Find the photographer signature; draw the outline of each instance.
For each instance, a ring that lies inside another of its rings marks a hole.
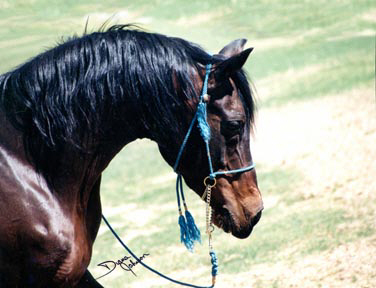
[[[102,262],[98,264],[97,265],[105,268],[109,270],[108,272],[101,276],[95,279],[97,279],[101,278],[109,274],[115,270],[118,266],[124,270],[128,272],[130,272],[135,276],[137,277],[136,273],[132,269],[141,261],[145,258],[151,254],[144,253],[139,259],[140,261],[136,260],[134,260],[129,256],[125,256],[119,260],[115,261],[110,260]]]

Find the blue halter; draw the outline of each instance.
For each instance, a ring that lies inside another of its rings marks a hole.
[[[207,95],[208,81],[211,70],[212,64],[206,64],[206,71],[203,86],[198,105],[197,110],[191,122],[178,153],[173,169],[177,173],[176,188],[179,216],[180,235],[181,241],[186,246],[188,250],[192,252],[196,241],[201,243],[201,237],[199,229],[197,227],[191,214],[188,210],[185,200],[182,182],[182,175],[177,170],[180,161],[189,137],[197,120],[199,131],[205,143],[210,173],[208,177],[212,180],[215,180],[216,176],[230,174],[240,173],[254,169],[255,165],[253,163],[250,165],[242,168],[231,170],[214,172],[211,159],[209,142],[211,137],[210,127],[207,121],[207,104],[205,101],[205,95]],[[209,253],[211,258],[212,268],[213,283],[211,287],[214,287],[215,279],[218,272],[218,263],[216,255],[210,244],[209,245],[210,249]],[[183,215],[180,200],[180,196],[181,196],[185,210],[185,218]]]

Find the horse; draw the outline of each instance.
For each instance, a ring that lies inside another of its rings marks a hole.
[[[125,145],[139,138],[148,138],[157,143],[161,155],[170,166],[174,164],[182,141],[196,110],[205,75],[205,65],[213,64],[208,81],[207,120],[211,130],[210,148],[213,167],[219,171],[236,169],[252,162],[250,147],[250,133],[254,125],[255,99],[247,77],[242,68],[253,48],[244,49],[246,39],[238,39],[228,44],[216,54],[211,55],[198,45],[179,38],[148,32],[126,25],[116,25],[107,29],[68,38],[55,47],[40,54],[11,71],[0,75],[0,287],[102,287],[92,276],[87,268],[91,258],[92,249],[101,221],[101,207],[100,192],[101,174],[115,156]],[[260,218],[263,207],[262,199],[257,183],[255,169],[240,173],[219,175],[209,203],[213,210],[213,221],[215,225],[238,238],[247,238]],[[209,172],[204,144],[195,125],[177,168],[187,184],[200,197],[203,193],[203,181]]]

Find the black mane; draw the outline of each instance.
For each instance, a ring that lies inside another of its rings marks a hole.
[[[48,171],[59,159],[56,155],[61,154],[67,145],[83,151],[87,150],[93,141],[105,142],[110,141],[111,137],[121,137],[121,130],[127,127],[137,137],[147,134],[153,140],[171,139],[171,135],[181,134],[182,124],[186,122],[185,116],[187,111],[186,100],[198,96],[193,88],[192,75],[209,62],[216,63],[221,59],[211,56],[198,46],[182,39],[144,32],[125,26],[114,26],[103,32],[97,32],[80,37],[74,37],[52,49],[41,54],[14,70],[0,76],[0,107],[14,126],[23,133],[26,151],[35,165],[43,171]],[[253,121],[254,104],[248,83],[243,71],[235,75],[237,87],[241,90],[249,119]]]

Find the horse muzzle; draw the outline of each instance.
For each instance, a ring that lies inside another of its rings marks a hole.
[[[253,217],[248,213],[245,214],[246,224],[239,225],[241,224],[238,218],[226,208],[223,207],[218,209],[214,209],[213,222],[217,227],[223,229],[227,233],[231,233],[235,237],[240,239],[244,239],[248,237],[251,233],[254,227],[259,221],[261,217],[263,207]]]

